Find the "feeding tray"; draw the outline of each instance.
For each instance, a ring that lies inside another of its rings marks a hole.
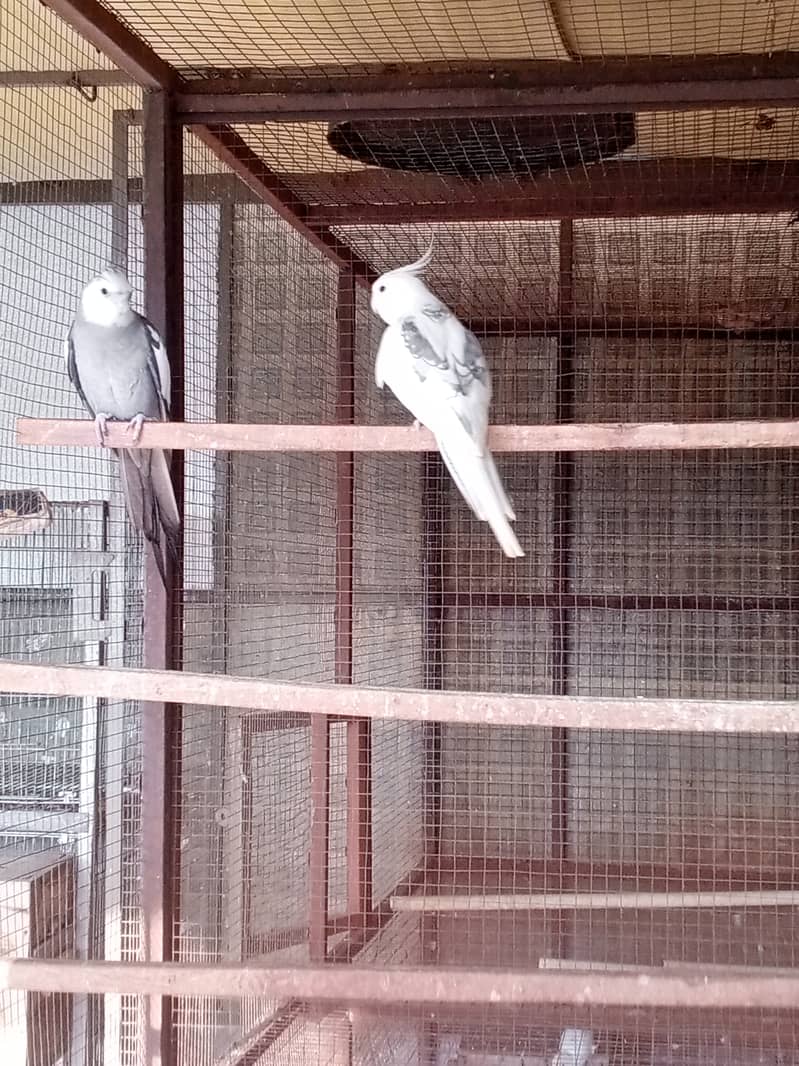
[[[331,126],[328,132],[328,142],[337,153],[360,162],[388,169],[412,172],[431,172],[468,178],[517,174],[526,176],[600,161],[617,155],[635,143],[635,121],[633,113],[585,114],[491,119],[474,118],[345,122]]]
[[[46,529],[52,524],[53,518],[52,506],[42,491],[26,489],[22,490],[0,490],[0,536],[7,537],[18,536],[40,532]]]

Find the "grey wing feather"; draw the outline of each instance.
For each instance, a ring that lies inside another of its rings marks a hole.
[[[450,383],[454,388],[458,388],[458,382],[445,353],[437,352],[419,327],[413,316],[407,316],[400,321],[400,333],[404,344],[414,359],[414,370],[422,382],[434,374]]]
[[[400,331],[404,344],[414,359],[414,368],[417,375],[423,381],[433,376],[447,383],[454,391],[467,395],[475,381],[488,385],[489,373],[486,360],[477,338],[468,330],[464,331],[465,341],[461,352],[456,347],[439,352],[413,316],[406,316],[400,323]]]
[[[456,371],[461,381],[464,393],[468,393],[474,381],[478,381],[486,386],[490,384],[490,375],[486,359],[481,346],[476,336],[470,330],[464,330],[465,341],[462,353],[453,349],[453,358]]]
[[[89,413],[94,417],[96,413],[89,402],[82,387],[77,366],[75,347],[71,329],[70,329],[66,342],[66,358],[68,375],[71,383],[77,392],[82,403]]]
[[[155,327],[146,318],[142,319],[149,350],[147,365],[153,381],[157,390],[162,411],[162,417],[165,421],[169,417],[171,401],[171,371],[165,346],[163,341]]]

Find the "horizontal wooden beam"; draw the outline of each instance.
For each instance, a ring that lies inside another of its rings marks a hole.
[[[443,913],[574,910],[673,910],[740,907],[794,907],[799,905],[799,890],[693,891],[654,892],[644,889],[620,892],[594,891],[586,892],[480,893],[482,892],[449,894],[432,892],[392,898],[391,907],[394,912],[411,913]]]
[[[681,110],[699,108],[792,104],[798,100],[799,60],[794,52],[754,55],[571,61],[542,61],[428,66],[286,77],[277,75],[226,76],[190,81],[177,100],[185,121],[330,121],[372,119],[553,114],[621,110]]]
[[[799,162],[783,160],[742,162],[715,157],[665,157],[639,160],[614,160],[528,177],[500,177],[471,181],[451,176],[373,169],[340,174],[290,175],[285,178],[308,205],[307,223],[332,226],[462,222],[518,221],[588,218],[744,214],[769,214],[795,210],[799,180]]]
[[[178,85],[181,79],[175,68],[160,58],[152,48],[113,14],[111,10],[96,0],[42,0],[43,4],[64,20],[84,38],[144,88],[170,90]]]
[[[535,336],[556,337],[564,331],[590,343],[612,338],[640,341],[644,343],[653,340],[681,340],[748,341],[761,344],[770,344],[782,341],[792,342],[799,339],[799,315],[788,310],[775,313],[772,318],[783,324],[774,324],[767,309],[752,309],[748,322],[746,310],[737,311],[741,321],[727,325],[720,324],[730,312],[728,308],[710,305],[702,309],[703,319],[675,317],[658,321],[631,316],[629,320],[602,317],[563,319],[556,317],[526,318],[509,315],[497,318],[478,316],[464,318],[464,323],[479,337],[517,338]],[[764,325],[757,324],[762,317]]]
[[[744,981],[737,971],[728,976],[715,969],[707,973],[670,971],[659,974],[651,971],[608,974],[425,967],[391,967],[337,965],[278,968],[251,964],[114,962],[74,960],[8,959],[0,960],[0,989],[80,994],[114,994],[284,999],[377,1007],[381,1005],[472,1004],[511,1005],[543,1003],[574,1003],[580,1005],[756,1009],[761,1008],[794,1010],[799,1002],[799,976],[753,975]]]
[[[60,87],[76,89],[123,86],[135,84],[133,77],[123,71],[110,69],[87,69],[78,71],[55,70],[14,70],[0,71],[0,88]]]
[[[489,432],[489,446],[497,453],[586,452],[669,450],[782,448],[799,446],[799,421],[741,421],[700,423],[607,423],[563,425],[493,426]],[[211,423],[146,423],[137,447],[224,451],[287,452],[386,452],[411,453],[436,451],[435,439],[428,430],[390,426],[312,425],[254,425]],[[20,418],[17,422],[17,444],[97,447],[93,423],[85,420],[55,420]],[[109,423],[107,440],[110,447],[134,447],[124,424]]]
[[[734,83],[744,80],[755,83],[752,93],[755,100],[760,82],[799,77],[799,56],[794,50],[760,54],[732,53],[694,56],[656,55],[642,57],[590,58],[575,60],[544,59],[462,60],[429,61],[383,64],[367,60],[356,67],[332,64],[275,69],[235,67],[198,67],[186,72],[187,89],[198,95],[325,93],[355,89],[392,93],[443,88],[463,90],[497,87],[513,89],[530,88],[584,88],[620,83],[633,87],[665,82],[684,85],[686,94],[694,93],[696,85]]]
[[[466,617],[473,611],[554,609],[604,611],[651,611],[727,613],[768,612],[789,612],[799,607],[799,595],[743,596],[685,593],[658,594],[636,593],[619,594],[599,591],[561,592],[496,592],[462,591],[455,589],[452,593],[444,595],[441,609],[449,614]],[[361,602],[370,591],[361,589]],[[375,591],[371,595],[380,596],[381,592]]]
[[[275,712],[349,716],[370,719],[571,728],[628,729],[643,731],[729,732],[794,734],[799,728],[799,701],[624,698],[488,694],[471,692],[376,688],[344,685],[293,684],[245,677],[168,671],[79,666],[59,666],[0,660],[0,688],[2,692],[33,695],[116,698],[123,691],[127,699]]]
[[[432,224],[456,220],[513,221],[539,218],[551,221],[564,217],[579,219],[670,215],[779,213],[793,210],[799,178],[799,163],[789,162],[743,164],[712,160],[712,170],[703,170],[703,160],[670,160],[670,169],[662,170],[658,161],[618,161],[577,171],[555,173],[530,180],[465,183],[456,178],[373,170],[346,173],[314,172],[271,172],[262,161],[254,162],[249,174],[184,174],[184,195],[187,202],[214,203],[229,199],[248,204],[282,191],[306,227],[380,223],[417,218]],[[102,203],[112,198],[109,180],[64,180],[0,183],[0,205]],[[732,330],[714,322],[714,312],[729,313],[711,306],[703,308],[703,321],[593,318],[578,318],[567,325],[576,332],[603,335],[641,335],[666,336],[689,331],[703,337],[729,335]],[[557,332],[563,325],[557,317],[534,316],[532,307],[529,316],[476,317],[472,327],[481,332],[525,335]],[[740,337],[790,339],[790,329],[779,330],[771,324],[756,328],[760,315],[756,308],[752,327],[746,327],[744,313],[734,332]],[[141,180],[132,177],[128,183],[128,199],[136,203],[141,201]],[[692,187],[707,190],[703,201],[691,198]],[[610,178],[615,168],[620,174],[615,193]],[[677,186],[671,180],[682,171],[686,182]],[[348,249],[346,230],[341,239]]]
[[[606,891],[633,888],[654,891],[674,891],[799,889],[799,870],[795,870],[790,853],[780,857],[784,866],[733,866],[710,862],[706,850],[698,844],[681,850],[679,863],[596,861],[545,858],[539,859],[512,859],[471,852],[442,856],[425,868],[419,886],[445,893],[471,892],[566,891],[572,892],[586,890]]]

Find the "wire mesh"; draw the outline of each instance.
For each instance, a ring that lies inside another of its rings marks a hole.
[[[94,102],[74,87],[10,87],[4,82],[0,90],[2,133],[0,148],[0,342],[4,371],[0,402],[0,436],[4,521],[0,558],[0,656],[44,663],[139,663],[141,636],[133,599],[127,591],[138,568],[134,545],[126,551],[124,513],[111,459],[93,451],[28,450],[15,444],[15,421],[19,415],[75,417],[80,409],[63,365],[63,342],[83,284],[113,257],[112,190],[127,191],[128,171],[115,153],[140,94],[124,87],[100,89]],[[3,697],[0,713],[0,927],[3,956],[136,958],[139,935],[137,833],[138,708],[123,700]],[[139,1041],[129,1001],[4,992],[0,1042],[13,1063],[134,1063]],[[112,67],[43,7],[12,3],[2,6],[1,72],[40,72],[59,68]],[[37,492],[38,510],[32,518],[24,496]],[[140,221],[132,211],[131,229]]]
[[[206,915],[207,929],[182,935],[183,956],[298,963],[313,958],[314,929],[322,922],[329,959],[377,965],[643,967],[700,966],[793,967],[792,907],[762,893],[792,889],[795,845],[795,737],[662,735],[374,722],[367,780],[343,724],[330,725],[326,770],[316,761],[309,718],[197,711],[208,731],[184,737],[185,789],[183,911]],[[711,452],[499,457],[500,472],[515,502],[526,559],[508,564],[468,511],[435,457],[370,455],[355,458],[352,680],[369,684],[537,693],[787,698],[795,691],[792,452]],[[786,214],[575,221],[569,245],[558,222],[341,226],[337,235],[377,271],[415,259],[435,234],[430,284],[480,335],[494,374],[494,422],[732,420],[794,418],[791,289],[796,239]],[[216,505],[226,536],[209,613],[187,588],[187,649],[199,666],[300,680],[333,680],[342,667],[337,461],[235,454],[217,462]],[[206,999],[182,1015],[185,1061],[210,1061],[227,1039],[231,1061],[429,1062],[490,1062],[550,1059],[569,1024],[594,1025],[598,1054],[619,1061],[735,1061],[781,1053],[766,1037],[767,1016],[753,1012],[731,1037],[729,1016],[685,1026],[679,1015],[633,1020],[597,1010],[591,1023],[564,1014],[539,1030],[484,1005],[442,1025],[430,1011],[364,1009],[345,1052],[321,1039],[318,1019],[300,1021],[273,1001],[217,1006]],[[344,357],[336,330],[335,273],[234,182],[214,177],[191,188],[209,202],[228,189],[229,244],[204,269],[220,279],[219,304],[233,308],[228,362],[217,378],[218,418],[333,422]],[[410,416],[370,381],[380,328],[359,291],[355,300],[355,421],[403,425]],[[367,932],[351,903],[368,892],[376,911]],[[691,906],[687,893],[744,892],[743,896]],[[620,905],[585,904],[585,894],[625,892]],[[371,824],[367,859],[352,833],[360,818]],[[454,911],[437,912],[438,894],[455,895]],[[317,843],[320,794],[327,844]],[[307,144],[299,128],[282,146]],[[322,614],[315,627],[304,622],[309,607]],[[508,911],[491,902],[498,893],[511,899]]]
[[[381,966],[580,969],[726,967],[795,969],[796,738],[318,720],[318,716],[184,707],[181,739],[180,839],[175,945],[181,961],[299,965],[324,961]],[[527,557],[510,563],[466,507],[436,456],[187,453],[183,635],[184,668],[285,680],[589,696],[789,698],[796,694],[795,456],[790,450],[498,456]],[[796,111],[744,109],[635,116],[635,144],[622,157],[548,174],[532,192],[530,159],[514,173],[485,146],[485,123],[417,129],[416,173],[370,168],[334,153],[323,125],[237,126],[237,131],[304,203],[303,219],[342,241],[353,266],[381,271],[415,259],[436,235],[429,284],[480,337],[492,369],[494,423],[795,419],[797,227],[789,226],[796,175]],[[8,153],[2,167],[3,353],[8,378],[0,405],[5,489],[44,491],[54,516],[0,550],[0,643],[4,657],[137,664],[142,650],[141,546],[127,532],[112,463],[93,452],[23,451],[12,442],[15,416],[77,414],[57,353],[81,284],[111,256],[125,260],[138,293],[142,285],[141,154],[133,91],[113,88],[91,104],[73,88],[0,89]],[[411,416],[372,380],[381,328],[360,285],[349,297],[345,275],[185,135],[186,419],[198,421],[407,424]],[[138,708],[126,704],[5,698],[0,706],[0,885],[17,924],[8,951],[131,959],[141,956],[141,803]],[[580,3],[429,12],[419,5],[251,10],[115,3],[113,10],[191,76],[228,64],[278,72],[345,63],[356,78],[374,63],[776,50],[796,44],[792,6],[741,2],[695,13]],[[533,1008],[361,1005],[340,1011],[268,998],[176,1000],[179,1063],[566,1064],[558,1048],[568,1030],[589,1031],[592,1063],[783,1063],[796,1058],[795,1012]],[[141,1062],[144,1004],[132,997],[41,1004],[14,993],[3,1004],[14,1039],[38,1041],[33,1061]],[[46,13],[14,8],[7,69],[96,66],[97,60]],[[457,179],[441,151],[480,155],[481,181]],[[50,883],[59,902],[45,936],[29,900]]]
[[[152,46],[157,53],[192,76],[212,69],[241,68],[283,73],[341,67],[353,76],[379,65],[436,63],[446,69],[458,62],[525,59],[554,60],[673,55],[684,56],[750,52],[766,54],[797,47],[797,15],[794,3],[759,3],[754,0],[728,0],[720,5],[685,4],[676,13],[656,4],[593,0],[570,0],[551,3],[541,0],[522,5],[506,0],[496,4],[475,0],[452,9],[432,11],[418,0],[409,0],[398,6],[383,0],[354,0],[343,8],[314,0],[297,6],[279,5],[264,9],[218,3],[185,6],[178,11],[163,2],[140,3],[135,0],[117,0],[108,6]]]

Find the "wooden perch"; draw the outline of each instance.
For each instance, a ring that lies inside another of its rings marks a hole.
[[[608,451],[782,448],[799,446],[799,421],[740,421],[700,423],[612,423],[561,425],[493,426],[489,433],[489,444],[496,453],[571,452],[604,452]],[[404,426],[301,425],[254,425],[211,423],[146,423],[137,447],[188,450],[280,452],[425,452],[436,450],[434,438],[427,430]],[[17,443],[27,445],[98,447],[93,423],[86,420],[54,420],[19,418],[17,424]],[[123,423],[108,423],[108,447],[134,447]]]
[[[190,704],[286,714],[335,715],[374,719],[575,728],[630,729],[642,731],[795,733],[799,716],[798,701],[665,699],[489,694],[457,691],[372,688],[350,685],[306,684],[215,674],[73,665],[50,665],[0,660],[0,692],[36,695],[119,698],[121,692],[127,699],[158,703]]]
[[[391,909],[396,912],[431,912],[579,910],[632,909],[638,910],[737,907],[799,906],[799,890],[748,890],[742,891],[660,892],[640,891],[610,892],[563,892],[496,894],[416,894],[411,896],[391,897]]]
[[[598,960],[577,960],[573,959],[541,957],[538,961],[539,970],[561,971],[591,973],[628,973],[633,969],[638,973],[657,974],[667,970],[688,975],[703,974],[723,974],[727,976],[739,975],[744,977],[773,976],[794,977],[797,973],[796,968],[752,965],[733,965],[699,962],[687,962],[679,960],[664,960],[660,966],[640,967],[631,963],[609,962]]]
[[[470,970],[457,967],[390,967],[343,965],[270,967],[256,963],[152,963],[18,958],[0,960],[0,988],[78,994],[117,994],[286,999],[380,1006],[434,1005],[491,1003],[492,1008],[535,1003],[618,1006],[793,1010],[799,1002],[799,976],[756,975],[743,982],[739,974],[711,973],[681,974],[675,971],[654,974],[633,969],[625,973],[591,974],[489,969]]]

